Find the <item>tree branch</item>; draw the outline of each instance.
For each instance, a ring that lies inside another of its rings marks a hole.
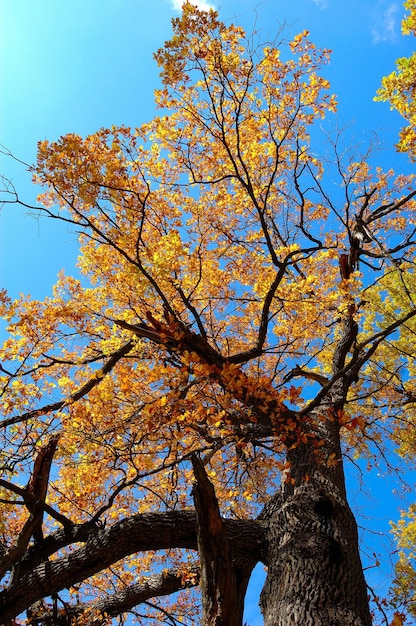
[[[232,561],[230,545],[224,523],[220,516],[219,507],[214,488],[208,477],[203,463],[197,456],[193,454],[192,462],[195,479],[193,491],[197,522],[198,549],[201,563],[201,583],[203,622],[204,626],[238,626],[242,619],[243,602],[239,602],[239,595],[237,589],[236,573]]]
[[[174,548],[197,549],[196,526],[196,517],[194,511],[179,511],[178,512],[152,513],[133,516],[120,521],[108,528],[89,527],[85,544],[76,550],[50,561],[44,559],[36,566],[31,568],[29,563],[21,570],[19,579],[8,588],[0,593],[0,614],[3,620],[12,619],[34,603],[47,596],[55,594],[105,569],[121,559],[136,552]],[[224,520],[228,535],[232,544],[235,563],[243,568],[254,564],[263,558],[262,544],[265,540],[264,525],[259,521],[245,520]],[[36,562],[37,547],[31,551],[33,561]]]
[[[80,603],[75,605],[66,605],[60,611],[62,617],[73,618],[78,617],[85,613],[91,616],[88,623],[94,626],[102,623],[100,616],[105,615],[115,617],[152,598],[169,595],[182,590],[193,587],[199,584],[199,566],[195,565],[186,570],[172,569],[159,574],[154,574],[144,578],[141,582],[128,586],[114,593],[89,604]],[[39,624],[53,624],[53,611],[52,607],[37,614],[34,623],[39,620]]]
[[[54,411],[57,411],[67,405],[77,401],[86,395],[101,382],[102,378],[112,370],[119,360],[129,353],[135,346],[135,341],[129,341],[121,346],[104,364],[102,368],[100,377],[94,376],[66,399],[58,401],[10,418],[0,421],[0,427],[3,428],[31,419],[40,415],[48,414]]]

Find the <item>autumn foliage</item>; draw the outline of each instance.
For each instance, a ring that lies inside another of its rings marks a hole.
[[[407,152],[413,161],[416,159],[416,107],[415,103],[416,81],[416,52],[409,57],[402,57],[398,59],[396,63],[397,69],[382,79],[382,87],[378,90],[376,100],[385,101],[389,102],[392,109],[397,110],[407,122],[407,125],[401,130],[397,149],[402,152]],[[407,0],[403,5],[409,12],[402,21],[402,34],[416,36],[416,4],[415,0]]]
[[[295,490],[317,481],[316,475],[340,469],[340,447],[326,440],[325,432],[341,433],[342,452],[371,459],[396,447],[404,459],[413,457],[416,441],[414,426],[416,329],[415,249],[416,233],[414,178],[371,166],[371,153],[363,155],[342,149],[343,135],[325,140],[332,153],[320,157],[314,144],[318,131],[316,122],[335,112],[337,104],[323,75],[329,52],[316,49],[305,31],[290,40],[262,44],[237,26],[223,24],[215,12],[200,12],[188,3],[173,24],[174,35],[155,56],[161,70],[162,87],[155,96],[161,114],[139,128],[113,127],[84,138],[68,134],[56,142],[40,142],[34,181],[45,189],[38,200],[41,214],[64,221],[79,233],[78,276],[60,275],[51,296],[40,302],[25,296],[13,302],[2,292],[0,308],[10,333],[1,350],[2,427],[1,534],[4,556],[12,553],[32,512],[25,496],[35,461],[50,442],[54,442],[52,466],[41,501],[42,529],[6,562],[0,606],[12,618],[35,605],[44,616],[65,612],[80,624],[106,623],[106,617],[133,610],[137,624],[165,613],[190,624],[200,620],[198,598],[185,590],[199,583],[198,551],[190,539],[175,542],[168,532],[154,545],[135,543],[95,568],[89,561],[84,575],[77,573],[13,613],[14,591],[33,567],[50,560],[57,567],[81,556],[88,532],[122,529],[124,521],[157,520],[156,514],[179,515],[184,525],[195,506],[192,490],[199,458],[214,489],[223,520],[255,520],[281,482]],[[296,450],[306,449],[309,466],[295,467]],[[130,588],[133,601],[111,605],[109,597],[121,598]],[[142,591],[152,574],[155,591],[147,596]],[[151,600],[181,590],[179,597]]]

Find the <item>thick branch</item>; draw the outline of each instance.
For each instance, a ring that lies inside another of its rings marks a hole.
[[[116,617],[121,614],[152,598],[169,595],[179,591],[196,586],[199,582],[199,566],[193,566],[185,571],[174,569],[158,574],[154,574],[144,578],[138,583],[126,587],[110,595],[104,597],[90,604],[67,605],[62,610],[62,614],[69,618],[76,618],[86,611],[92,616],[88,623],[94,626],[103,623],[99,616],[104,614],[110,617]],[[40,623],[52,624],[53,615],[51,611],[47,610],[36,616]],[[96,614],[97,620],[93,619]]]
[[[180,322],[173,320],[168,324],[161,323],[148,312],[148,318],[152,326],[147,325],[142,322],[136,325],[129,324],[123,320],[115,320],[115,323],[121,327],[129,330],[141,338],[146,338],[159,345],[163,346],[168,350],[180,353],[188,352],[197,355],[203,363],[212,366],[210,377],[215,380],[226,391],[230,390],[234,397],[255,412],[257,420],[270,425],[273,418],[283,425],[288,419],[296,420],[296,413],[290,409],[276,397],[265,403],[264,395],[258,396],[256,387],[251,384],[249,379],[242,370],[236,369],[230,378],[228,367],[230,363],[237,364],[235,360],[225,358],[209,344],[205,338],[193,332]]]
[[[308,403],[299,413],[300,416],[305,415],[320,405],[320,404],[330,391],[336,382],[343,376],[347,376],[351,382],[358,374],[363,365],[370,359],[384,339],[393,333],[394,331],[416,315],[416,309],[414,309],[390,325],[359,344],[355,348],[352,358],[340,369],[331,378],[322,388],[318,393],[315,398]]]
[[[53,458],[59,438],[55,436],[44,446],[39,451],[35,459],[33,471],[27,487],[23,492],[23,497],[30,514],[17,538],[14,543],[0,562],[0,579],[13,566],[22,558],[26,551],[30,540],[32,536],[39,542],[42,538],[42,524],[45,500],[48,486],[50,470]],[[14,579],[18,576],[17,571],[14,571]]]
[[[221,518],[218,503],[213,486],[208,477],[202,462],[195,454],[192,458],[192,463],[196,481],[193,490],[197,521],[198,548],[201,566],[201,584],[203,622],[204,626],[240,626],[242,618],[242,605],[239,601],[237,586],[236,573],[232,561],[231,551],[225,525]]]
[[[44,560],[31,570],[27,569],[11,587],[0,593],[0,614],[3,620],[11,619],[42,598],[59,592],[105,569],[121,559],[136,552],[174,548],[197,549],[195,513],[191,511],[138,515],[121,520],[107,529],[91,528],[85,545],[65,556],[57,558],[52,561]],[[264,525],[258,521],[226,520],[225,524],[232,544],[235,561],[245,567],[258,561],[263,553]],[[36,548],[31,554],[36,562]]]

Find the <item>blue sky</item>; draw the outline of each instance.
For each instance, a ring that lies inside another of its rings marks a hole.
[[[103,127],[121,124],[139,126],[154,116],[153,89],[158,86],[158,69],[151,55],[171,35],[170,19],[178,15],[180,0],[51,0],[0,0],[0,143],[20,159],[29,163],[35,161],[37,140],[54,140],[68,131],[85,135]],[[410,172],[410,165],[406,156],[396,154],[393,149],[402,120],[384,104],[372,102],[383,75],[392,71],[396,57],[408,55],[413,51],[411,38],[401,36],[400,29],[403,8],[400,2],[391,0],[223,0],[209,3],[219,9],[222,19],[236,21],[248,29],[256,28],[264,39],[272,39],[285,22],[291,35],[307,27],[315,44],[334,50],[326,73],[339,100],[339,124],[351,126],[352,141],[362,141],[367,134],[375,131],[383,148],[379,160],[382,165],[395,168],[397,172]],[[49,294],[58,270],[74,271],[77,247],[75,235],[62,224],[36,219],[18,207],[5,206],[0,213],[0,287],[6,287],[13,298],[23,292],[40,299]],[[369,525],[367,517],[377,517],[381,532],[388,531],[388,519],[397,517],[397,506],[404,506],[403,502],[386,501],[386,478],[374,470],[372,474],[370,499],[363,503],[356,475],[352,481],[351,500],[360,514],[359,525]],[[12,180],[24,201],[34,202],[37,193],[21,165],[3,156],[0,160],[0,172]],[[251,626],[260,624],[255,600],[247,618]],[[376,535],[368,550],[369,554],[390,539]],[[377,573],[373,578],[382,583],[383,574]]]
[[[0,100],[0,143],[28,163],[35,161],[37,140],[53,140],[70,131],[84,135],[102,127],[121,124],[137,126],[151,118],[154,112],[153,90],[158,83],[158,70],[151,54],[170,36],[170,19],[178,14],[179,0],[59,0],[18,0],[0,0],[0,79],[2,96]],[[285,21],[291,34],[308,27],[316,44],[334,50],[326,74],[339,98],[339,118],[341,126],[353,124],[353,133],[359,142],[365,132],[376,131],[388,148],[389,164],[402,171],[409,170],[406,156],[390,154],[400,125],[400,117],[385,104],[375,103],[372,99],[383,75],[394,68],[395,58],[411,53],[412,40],[400,35],[400,22],[403,11],[400,2],[388,0],[295,0],[221,0],[220,13],[224,20],[235,20],[250,30],[255,25],[261,36],[272,38]],[[72,268],[76,246],[74,236],[63,231],[62,225],[35,221],[16,208],[9,208],[0,214],[0,281],[11,293],[28,292],[37,297],[46,295],[60,267]],[[14,181],[24,199],[33,201],[36,194],[22,168],[3,157],[0,161],[0,171]]]

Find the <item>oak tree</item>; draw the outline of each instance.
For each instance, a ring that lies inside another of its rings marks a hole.
[[[24,297],[13,302],[1,291],[1,310],[10,332],[1,350],[1,569],[0,614],[4,623],[59,624],[105,624],[129,611],[133,623],[242,624],[245,593],[254,566],[261,561],[268,569],[260,604],[266,626],[370,626],[372,620],[358,544],[357,525],[347,500],[343,456],[387,455],[394,445],[410,457],[414,446],[416,320],[414,258],[416,240],[414,179],[370,166],[370,157],[342,149],[342,138],[327,138],[327,152],[319,157],[316,124],[337,107],[322,71],[330,53],[316,48],[304,31],[289,41],[262,43],[235,25],[224,25],[215,11],[203,12],[186,3],[181,17],[173,21],[173,36],[156,54],[163,86],[155,95],[161,114],[139,128],[113,127],[83,138],[71,133],[52,143],[41,141],[33,179],[44,188],[37,211],[70,225],[80,234],[79,276],[60,275],[51,297],[38,301]]]

